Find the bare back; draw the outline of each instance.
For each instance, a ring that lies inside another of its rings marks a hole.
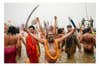
[[[5,34],[4,37],[4,46],[6,47],[11,46],[15,46],[17,44],[18,36],[17,35]]]

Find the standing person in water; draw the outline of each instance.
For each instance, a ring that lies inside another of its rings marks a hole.
[[[67,58],[70,59],[74,58],[74,55],[76,51],[76,47],[80,48],[79,49],[79,51],[81,51],[81,47],[78,39],[76,35],[75,34],[74,32],[71,36],[67,37],[67,39],[65,41],[65,51],[67,54]],[[71,25],[67,25],[67,28],[68,32],[67,33],[71,32],[72,30],[72,26]]]
[[[18,33],[16,32],[16,28],[13,26],[9,26],[8,32],[5,34],[4,35],[4,62],[7,63],[16,63],[16,61],[17,49],[20,48],[21,41],[21,37],[15,33]]]
[[[90,54],[94,54],[94,47],[96,47],[96,42],[94,36],[92,35],[91,28],[87,28],[87,31],[84,35],[83,33],[81,40],[79,41],[83,44],[84,52]]]
[[[45,38],[42,39],[41,38],[36,37],[37,36],[31,33],[29,30],[28,32],[32,37],[35,38],[37,41],[39,41],[39,42],[44,44],[44,47],[45,47],[45,58],[48,63],[55,63],[57,60],[59,56],[60,53],[59,53],[59,48],[58,48],[58,45],[62,40],[68,37],[71,35],[75,32],[75,29],[72,29],[70,32],[59,38],[56,38],[54,34],[55,34],[55,31],[56,29],[54,29],[54,32],[53,33],[51,27],[48,27],[48,31]],[[39,21],[39,19],[37,21]],[[33,60],[35,60],[33,59]],[[55,20],[56,21],[56,20]],[[55,27],[54,27],[55,28]],[[44,33],[44,32],[43,32]]]
[[[26,50],[27,50],[27,55],[28,55],[29,59],[30,60],[30,63],[38,63],[39,62],[39,50],[38,50],[38,45],[37,44],[39,44],[36,38],[32,37],[32,35],[35,35],[36,36],[36,34],[35,34],[35,27],[34,26],[31,26],[29,27],[29,31],[30,33],[28,33],[27,37],[26,37]],[[32,33],[30,34],[30,33]],[[33,34],[31,35],[31,34]]]

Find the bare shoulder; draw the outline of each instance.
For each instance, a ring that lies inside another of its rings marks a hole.
[[[5,40],[9,37],[8,36],[7,34],[4,34],[4,38]]]
[[[17,38],[15,39],[21,39],[23,37],[19,34],[18,33],[15,37]]]

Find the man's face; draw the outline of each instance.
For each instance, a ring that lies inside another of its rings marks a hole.
[[[54,41],[54,35],[48,35],[48,39],[47,37],[49,43],[53,43]]]
[[[48,32],[47,38],[49,43],[53,43],[54,41],[54,34],[52,32]]]
[[[29,30],[31,33],[35,33],[34,32],[33,28],[29,28]]]

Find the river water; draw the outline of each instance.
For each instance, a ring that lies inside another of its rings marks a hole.
[[[82,52],[81,53],[77,51],[79,50],[77,48],[76,51],[75,55],[73,59],[67,59],[67,55],[64,51],[62,52],[61,53],[60,57],[57,61],[57,63],[95,63],[96,61],[96,51],[94,48],[94,55],[88,55],[84,53],[83,49],[82,47]],[[22,47],[21,58],[19,59],[17,59],[17,63],[25,63],[30,62],[26,59],[28,59],[26,52],[26,49],[24,45],[22,45]],[[44,55],[45,53],[44,47],[41,43],[40,45],[41,55],[40,56],[39,63],[46,63],[44,56],[46,55]]]

